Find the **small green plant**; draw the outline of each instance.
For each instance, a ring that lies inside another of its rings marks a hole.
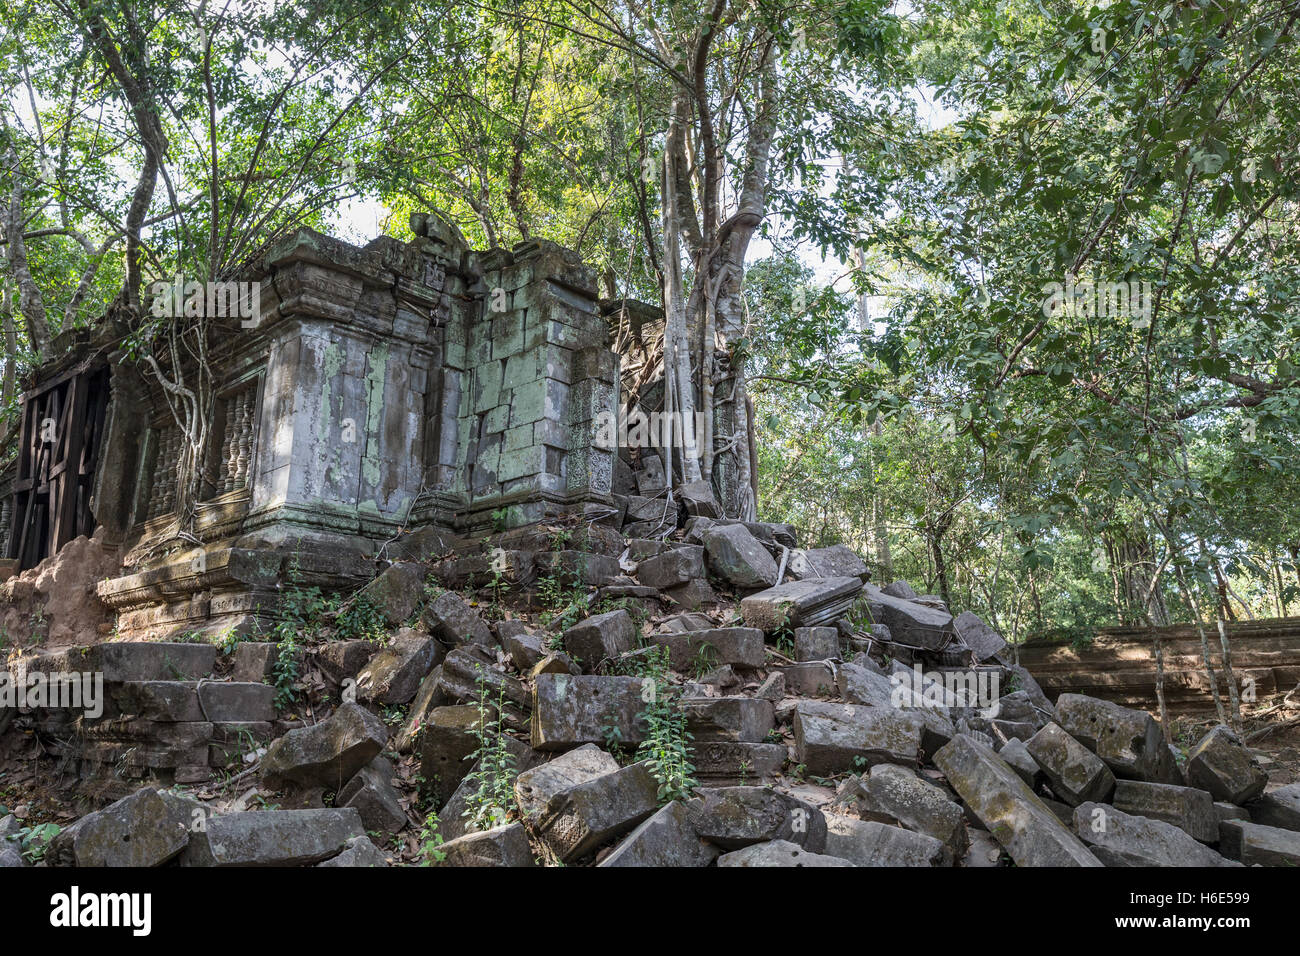
[[[645,656],[643,667],[643,709],[638,715],[638,725],[644,729],[643,741],[636,750],[636,759],[644,762],[659,784],[658,797],[661,802],[687,798],[696,786],[691,748],[692,735],[687,728],[687,716],[680,703],[680,692],[669,684],[666,678],[668,664],[666,648],[660,647]]]
[[[340,640],[361,639],[373,641],[383,641],[386,636],[386,622],[382,611],[368,594],[358,593],[337,615],[335,620],[334,637]]]
[[[233,627],[226,630],[218,640],[217,645],[220,654],[227,656],[233,654],[236,648],[243,640],[243,636]]]
[[[706,642],[699,646],[692,662],[693,675],[698,679],[717,667],[718,653],[714,646]]]
[[[272,665],[272,682],[275,689],[275,704],[278,710],[285,710],[292,706],[297,696],[295,685],[299,675],[296,638],[291,634],[283,634],[277,648],[276,657]]]
[[[465,759],[473,762],[473,768],[467,776],[471,788],[463,815],[472,829],[483,830],[504,824],[514,803],[513,789],[515,777],[516,758],[506,745],[506,734],[503,726],[504,684],[498,686],[496,703],[491,702],[487,683],[481,677],[478,682],[478,719],[471,733],[477,742],[477,748]]]
[[[19,842],[21,855],[31,864],[39,863],[44,859],[50,843],[61,829],[57,824],[46,823],[20,829],[16,834],[16,838]]]
[[[445,841],[439,831],[440,821],[437,812],[430,811],[427,815],[419,835],[420,851],[420,866],[432,866],[442,862],[446,859],[446,853],[442,848]]]
[[[492,510],[491,515],[492,526],[494,531],[499,533],[507,530],[509,518],[509,508],[502,508]]]

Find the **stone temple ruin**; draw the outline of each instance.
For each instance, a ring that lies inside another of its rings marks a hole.
[[[23,398],[21,453],[8,474],[0,474],[0,576],[26,571],[82,534],[120,548],[125,570],[98,583],[98,597],[112,610],[118,635],[129,638],[247,627],[289,572],[308,585],[351,587],[375,575],[377,561],[427,556],[442,536],[521,526],[566,513],[614,525],[625,519],[674,524],[661,499],[666,485],[658,459],[624,460],[598,426],[620,406],[620,360],[612,346],[611,324],[636,319],[624,350],[639,348],[661,314],[646,305],[599,300],[595,274],[572,253],[547,241],[528,241],[511,250],[471,251],[457,231],[436,215],[413,216],[414,241],[379,238],[362,248],[303,229],[277,245],[240,279],[260,284],[259,315],[221,324],[210,354],[215,402],[200,494],[189,536],[179,535],[176,461],[184,438],[155,377],[144,375],[107,341],[84,340],[38,374]]]

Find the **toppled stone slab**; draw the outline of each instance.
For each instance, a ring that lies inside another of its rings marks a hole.
[[[1216,800],[1242,804],[1254,799],[1263,793],[1268,781],[1267,774],[1257,766],[1250,753],[1228,727],[1220,725],[1210,730],[1189,752],[1186,767],[1187,782],[1192,786],[1205,790]]]
[[[319,786],[337,790],[382,751],[388,740],[388,730],[383,721],[354,702],[343,702],[329,718],[316,725],[296,729],[273,741],[262,758],[261,775],[266,785],[277,788],[289,784],[307,787]]]
[[[844,545],[833,545],[828,547],[811,549],[797,549],[791,552],[788,565],[789,572],[795,579],[842,577],[857,577],[864,581],[870,580],[870,573],[866,564],[859,555]]]
[[[921,649],[936,651],[942,649],[957,636],[953,618],[948,612],[912,601],[895,597],[874,586],[866,585],[866,591],[874,619],[889,627],[893,642]]]
[[[822,812],[806,802],[784,793],[758,786],[739,786],[722,788],[700,788],[686,806],[691,826],[699,836],[724,849],[735,849],[756,843],[777,840],[789,841],[814,852],[821,852],[826,846],[826,822]]]
[[[1219,854],[1199,843],[1178,827],[1165,822],[1128,814],[1114,807],[1092,802],[1080,804],[1074,811],[1074,829],[1081,839],[1090,846],[1094,855],[1108,866],[1146,866],[1169,867],[1231,865]]]
[[[873,821],[866,821],[844,816],[830,815],[826,818],[827,828],[826,852],[832,856],[847,860],[859,867],[940,867],[953,865],[954,859],[952,850],[932,836]]]
[[[1224,855],[1245,865],[1281,866],[1300,867],[1300,832],[1292,830],[1239,820],[1221,822],[1219,846]]]
[[[1251,818],[1257,823],[1290,830],[1300,831],[1300,783],[1294,783],[1271,791],[1250,804]]]
[[[268,722],[276,720],[275,690],[273,686],[258,682],[200,682],[195,688],[202,720],[218,723],[245,723]]]
[[[533,867],[535,863],[524,826],[518,823],[512,823],[484,831],[471,832],[443,844],[441,848],[444,858],[439,865],[454,867]]]
[[[621,743],[634,744],[643,741],[645,730],[638,718],[645,707],[646,682],[639,678],[615,676],[575,676],[567,674],[540,674],[536,679],[533,698],[531,743],[534,748],[540,750],[564,749],[586,743],[604,742],[612,728]]]
[[[361,639],[331,641],[319,646],[315,650],[315,658],[322,671],[338,685],[350,678],[356,678],[368,662],[380,649],[376,643]]]
[[[797,762],[804,765],[809,773],[825,776],[886,762],[916,766],[920,759],[923,722],[917,715],[876,707],[801,700],[796,707],[793,722]]]
[[[425,571],[424,564],[413,562],[399,562],[391,565],[359,591],[360,596],[369,601],[383,614],[385,620],[390,627],[397,627],[411,619],[419,608],[423,598]]]
[[[783,583],[744,598],[741,602],[740,611],[745,624],[771,633],[786,627],[819,626],[831,623],[846,614],[864,585],[858,577],[832,577]]]
[[[657,809],[658,783],[643,762],[594,778],[561,791],[552,797],[538,816],[529,822],[534,832],[563,863],[578,859],[592,852],[603,843],[630,831]]]
[[[357,677],[357,696],[361,699],[387,705],[398,705],[408,703],[414,698],[421,683],[442,656],[441,647],[432,637],[420,634],[409,628],[402,628],[376,656],[363,669]]]
[[[691,825],[686,808],[680,801],[673,801],[661,808],[629,834],[610,855],[600,862],[601,867],[706,867],[717,857],[720,851],[700,838]]]
[[[794,629],[795,661],[801,662],[823,661],[840,657],[838,628],[830,627],[801,627]]]
[[[335,805],[341,807],[353,807],[360,814],[367,832],[393,834],[404,828],[409,821],[401,805],[399,794],[391,782],[394,774],[393,766],[386,758],[377,757],[370,764],[362,768],[336,796]]]
[[[1121,780],[1117,784],[1111,801],[1116,809],[1134,815],[1169,823],[1181,829],[1197,840],[1206,843],[1216,843],[1219,838],[1219,817],[1215,810],[1212,796],[1204,790],[1174,785]]]
[[[933,837],[949,848],[954,856],[964,855],[968,841],[964,817],[961,807],[950,799],[941,789],[923,780],[908,769],[892,764],[878,764],[862,779],[865,789],[877,811],[882,812],[907,829]]]
[[[1145,780],[1150,782],[1179,784],[1183,782],[1157,722],[1150,714],[1094,698],[1076,694],[1061,694],[1056,705],[1056,719],[1064,730],[1103,760],[1117,778]]]
[[[963,734],[956,736],[935,754],[934,762],[970,810],[1003,846],[1018,866],[1101,866],[1099,862],[1042,801],[1033,794],[1020,776],[988,747]]]
[[[575,659],[590,668],[603,660],[615,658],[634,649],[636,645],[637,628],[626,610],[619,610],[590,617],[563,632],[561,640],[566,651]]]
[[[692,745],[692,760],[695,766],[694,776],[702,783],[716,787],[759,783],[774,776],[781,771],[786,758],[786,747],[780,744],[721,741],[694,741]]]
[[[378,849],[367,836],[352,837],[339,854],[316,865],[320,867],[333,868],[387,867],[389,863],[382,851]]]
[[[1107,801],[1115,787],[1115,778],[1105,763],[1055,723],[1049,723],[1025,742],[1025,747],[1046,776],[1056,796],[1072,807],[1087,801]]]
[[[81,867],[153,867],[162,865],[180,854],[190,841],[192,820],[182,807],[169,803],[154,789],[146,787],[99,811],[87,815],[56,836],[47,855],[61,863]]]
[[[640,560],[636,568],[636,577],[644,585],[657,589],[669,589],[706,576],[704,547],[696,545],[682,545]]]
[[[777,584],[778,566],[772,556],[743,524],[711,526],[702,536],[709,569],[729,584],[739,588],[767,588]]]
[[[774,726],[774,709],[771,701],[739,696],[714,698],[693,698],[681,700],[681,706],[686,716],[688,730],[696,741],[730,741],[756,743],[762,742]]]
[[[209,817],[203,829],[192,834],[188,845],[180,857],[180,865],[192,867],[306,866],[321,862],[342,852],[354,838],[365,836],[361,817],[354,808],[339,809],[278,810],[234,813]]]
[[[521,813],[526,820],[539,816],[551,799],[561,792],[596,778],[617,772],[619,765],[615,758],[594,744],[586,744],[519,773],[514,784],[515,799]]]
[[[483,728],[485,714],[474,704],[460,704],[433,708],[429,711],[418,738],[420,765],[421,793],[441,808],[456,790],[470,769],[468,759],[479,747],[479,740],[475,733]]]
[[[1046,779],[1041,768],[1030,754],[1023,741],[1017,738],[1007,741],[997,753],[1024,781],[1034,791]]]
[[[474,644],[486,647],[495,646],[496,642],[488,626],[479,613],[457,594],[451,591],[444,591],[426,605],[422,613],[422,620],[429,632],[444,643],[451,645]]]
[[[752,845],[720,856],[717,862],[718,867],[783,867],[787,868],[806,867],[810,868],[829,867],[854,867],[853,863],[847,860],[806,850],[797,844],[782,840]]]
[[[1006,647],[1006,641],[1000,634],[972,612],[966,610],[954,619],[953,626],[961,643],[971,650],[975,662],[982,662],[993,657]]]
[[[775,671],[783,676],[785,687],[791,692],[804,697],[832,697],[837,695],[836,673],[826,661],[812,661],[782,667]]]
[[[687,672],[701,662],[710,667],[723,664],[752,668],[762,667],[766,659],[763,631],[753,628],[743,627],[711,628],[655,634],[648,638],[651,644],[667,648],[670,667],[680,672]]]

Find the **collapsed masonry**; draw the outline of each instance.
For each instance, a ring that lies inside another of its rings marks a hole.
[[[619,527],[630,510],[643,533],[677,526],[679,502],[668,508],[664,459],[653,450],[618,448],[605,424],[633,403],[650,411],[663,388],[641,376],[634,395],[621,393],[619,348],[640,359],[663,317],[648,305],[598,299],[594,273],[568,251],[542,240],[479,253],[437,215],[412,216],[413,242],[381,237],[361,248],[304,229],[277,245],[239,280],[257,285],[258,315],[216,322],[210,360],[214,396],[199,499],[191,510],[179,501],[177,467],[184,435],[159,384],[105,339],[84,340],[38,373],[24,397],[19,457],[0,479],[0,580],[36,567],[82,536],[120,554],[123,570],[97,583],[98,598],[110,609],[103,628],[127,639],[250,630],[288,578],[332,589],[358,586],[391,559],[435,554],[444,535],[526,525],[567,513]],[[719,514],[712,488],[691,491],[692,513]],[[740,470],[727,465],[723,455],[714,484],[724,502]],[[731,428],[733,406],[721,401],[711,429],[723,435]],[[60,612],[33,599],[21,616]],[[16,607],[33,591],[0,596]]]
[[[528,611],[526,584],[429,591],[426,577],[457,587],[473,571],[471,555],[393,564],[365,588],[394,629],[385,643],[346,637],[328,629],[297,648],[305,703],[279,709],[270,681],[283,648],[250,640],[220,654],[211,644],[116,643],[46,652],[27,660],[27,669],[44,674],[92,670],[104,676],[109,704],[96,717],[50,706],[28,708],[7,740],[40,741],[43,762],[81,798],[118,801],[76,819],[41,850],[53,865],[380,866],[424,860],[454,866],[600,865],[605,866],[1216,866],[1300,864],[1300,784],[1272,788],[1251,751],[1224,728],[1215,728],[1179,760],[1151,715],[1078,694],[1048,701],[1030,674],[1010,661],[1002,638],[972,613],[953,615],[943,602],[898,582],[877,589],[861,559],[844,547],[800,549],[789,526],[695,518],[663,539],[626,538],[597,524],[503,531],[480,541],[481,556],[505,553],[548,574],[570,561],[584,615],[547,620]],[[638,749],[651,739],[684,745],[697,786],[665,786],[664,751]],[[12,816],[0,820],[0,865],[24,866],[23,842],[4,838],[31,832]],[[672,713],[690,733],[653,737]],[[438,842],[420,829],[429,810],[438,813]],[[259,799],[285,809],[254,810]]]

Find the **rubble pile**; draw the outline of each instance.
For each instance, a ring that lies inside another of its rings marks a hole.
[[[416,862],[448,866],[1227,866],[1300,864],[1300,784],[1272,789],[1250,751],[1225,727],[1215,727],[1180,760],[1149,713],[1070,693],[1051,703],[986,622],[898,581],[877,588],[861,558],[845,547],[802,549],[789,525],[720,520],[701,494],[667,519],[665,498],[631,494],[621,508],[622,533],[601,525],[513,528],[437,559],[395,562],[364,589],[390,626],[384,642],[357,637],[302,644],[296,651],[304,683],[320,683],[309,707],[277,707],[276,669],[285,647],[250,639],[223,656],[210,644],[103,644],[29,657],[29,671],[103,673],[106,707],[94,718],[70,709],[31,708],[14,723],[56,745],[51,755],[76,777],[115,782],[100,807],[62,828],[43,851],[42,865],[366,866]],[[0,839],[0,866],[30,863],[16,841]],[[0,838],[17,835],[21,821],[0,817]]]

